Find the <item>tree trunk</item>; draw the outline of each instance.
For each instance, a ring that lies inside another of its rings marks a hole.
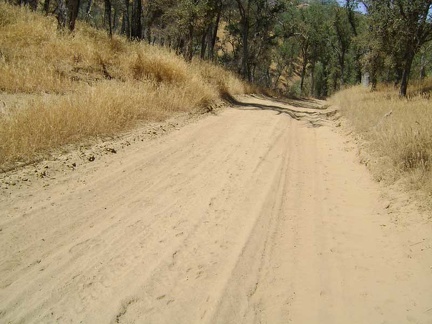
[[[206,41],[208,34],[209,28],[208,28],[204,30],[203,33],[201,40],[201,50],[200,57],[203,61],[205,58],[205,54],[207,46],[207,42]]]
[[[377,75],[375,71],[371,72],[370,80],[371,86],[371,92],[372,92],[376,91],[377,87],[378,80],[377,79]]]
[[[67,14],[68,10],[66,5],[65,0],[57,0],[57,13],[58,29],[60,30],[64,30],[66,26],[67,16]]]
[[[152,44],[152,23],[149,22],[147,25],[146,32],[147,40],[148,44]]]
[[[427,63],[425,56],[425,54],[422,54],[421,58],[420,67],[420,80],[424,80],[426,77],[426,61]]]
[[[302,94],[303,92],[304,86],[304,82],[306,71],[306,67],[307,63],[305,59],[302,65],[301,78],[300,89]]]
[[[410,74],[413,60],[414,59],[414,55],[413,53],[409,53],[406,58],[405,62],[402,76],[400,89],[399,94],[400,96],[405,97],[407,96],[407,91],[409,79]]]
[[[130,27],[129,12],[129,0],[125,0],[125,9],[123,13],[122,26],[122,28],[121,33],[127,36],[128,39],[132,38],[131,37]]]
[[[238,9],[241,17],[240,22],[242,41],[242,59],[241,72],[242,76],[250,82],[251,80],[251,74],[249,62],[249,50],[248,46],[249,32],[249,18],[250,0],[248,0],[246,9],[243,5],[242,0],[237,0]]]
[[[276,76],[273,83],[274,83],[273,85],[273,89],[277,90],[277,86],[281,77],[283,72],[285,69],[287,65],[288,64],[284,64],[283,66],[279,68]]]
[[[186,61],[190,62],[192,60],[193,54],[193,42],[194,28],[194,24],[191,20],[191,22],[189,22],[188,35],[186,42],[186,47],[184,52],[184,56],[186,60]]]
[[[116,6],[114,6],[114,12],[112,22],[112,28],[114,34],[118,29],[119,20],[119,16],[118,7]]]
[[[85,19],[88,23],[90,21],[91,15],[91,11],[93,3],[93,0],[88,0],[87,6],[86,8]]]
[[[316,62],[312,61],[311,66],[311,81],[310,96],[314,97],[316,95],[315,90],[315,63]]]
[[[340,88],[342,88],[344,86],[345,82],[345,50],[342,50],[341,56],[340,59],[340,68],[341,72],[340,81]]]
[[[78,13],[80,4],[80,0],[69,0],[68,2],[67,0],[68,8],[68,27],[71,32],[74,31],[75,27],[75,23],[78,16]]]
[[[110,38],[112,38],[112,19],[111,15],[112,13],[111,0],[104,0],[105,9],[104,20],[105,27],[107,31]]]
[[[45,0],[44,3],[43,8],[43,10],[46,16],[47,15],[49,14],[50,0]]]
[[[37,9],[38,4],[38,0],[29,0],[29,6],[32,11],[36,11]]]
[[[243,22],[242,40],[243,44],[243,51],[242,68],[242,72],[244,77],[249,81],[251,81],[251,76],[249,62],[249,51],[248,47],[249,29],[249,23],[248,19],[245,18]]]
[[[300,88],[302,95],[303,93],[304,87],[304,83],[306,72],[307,65],[308,61],[309,39],[307,37],[303,37],[304,44],[303,42],[301,50],[302,58],[303,61],[302,64],[301,79]]]
[[[143,39],[142,38],[142,23],[141,19],[142,15],[142,5],[141,0],[133,0],[132,8],[132,12],[131,33],[131,38],[137,40]]]
[[[209,52],[209,57],[212,61],[214,58],[215,54],[214,52],[217,39],[217,34],[219,26],[221,15],[222,9],[220,8],[218,12],[213,30],[212,37],[208,52]]]

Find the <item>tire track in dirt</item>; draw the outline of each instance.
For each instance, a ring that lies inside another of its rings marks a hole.
[[[424,253],[412,254],[406,244],[416,235],[427,235],[430,224],[414,232],[409,227],[401,237],[380,202],[378,186],[371,181],[365,169],[356,163],[354,152],[345,150],[344,138],[332,131],[331,123],[325,120],[326,110],[296,107],[278,102],[249,97],[237,109],[227,109],[217,116],[208,117],[155,141],[138,144],[104,162],[98,162],[55,181],[50,186],[1,196],[0,229],[0,322],[165,323],[332,323],[399,322],[430,323],[432,313],[427,311],[432,305],[431,256]]]

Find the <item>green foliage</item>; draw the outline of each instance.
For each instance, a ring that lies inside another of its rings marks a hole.
[[[367,59],[375,84],[377,81],[378,77],[385,77],[386,81],[393,81],[397,84],[400,84],[400,95],[406,96],[408,83],[411,74],[412,66],[415,58],[424,46],[432,40],[432,21],[431,12],[432,2],[428,0],[368,0],[363,2],[367,5],[368,12],[369,32],[367,36],[371,45],[370,45]]]
[[[82,0],[78,18],[100,29],[104,28],[111,33],[124,34],[130,39],[167,47],[189,60],[195,57],[220,63],[241,75],[250,82],[288,93],[292,85],[301,95],[325,97],[349,85],[359,83],[364,72],[370,73],[373,89],[379,81],[401,83],[401,95],[406,91],[409,76],[422,79],[431,72],[432,59],[431,48],[432,33],[431,0],[346,0],[343,5],[337,0],[114,0]],[[55,3],[47,0],[44,12],[57,14]],[[11,23],[14,17],[6,17],[0,13],[0,25]],[[359,2],[366,6],[362,12],[358,11]]]

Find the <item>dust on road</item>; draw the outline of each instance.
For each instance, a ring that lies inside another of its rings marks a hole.
[[[248,97],[234,107],[200,120],[166,136],[131,146],[124,153],[110,156],[109,163],[84,167],[45,187],[34,186],[25,192],[9,189],[0,196],[0,323],[330,323],[432,323],[432,259],[430,251],[430,224],[414,224],[401,228],[393,224],[380,195],[380,187],[372,181],[366,169],[357,162],[354,150],[347,149],[346,139],[335,131],[332,123],[325,120],[326,111],[310,105],[305,108],[274,101]]]

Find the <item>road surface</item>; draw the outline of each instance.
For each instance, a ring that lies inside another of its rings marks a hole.
[[[364,166],[359,164],[352,146],[325,117],[326,111],[302,102],[294,102],[290,105],[247,96],[242,102],[157,139],[132,145],[119,152],[80,167],[75,171],[52,180],[49,186],[35,183],[23,189],[3,189],[0,201],[0,323],[342,323],[432,323],[432,269],[430,223],[397,225],[382,198],[381,187],[374,183]]]

